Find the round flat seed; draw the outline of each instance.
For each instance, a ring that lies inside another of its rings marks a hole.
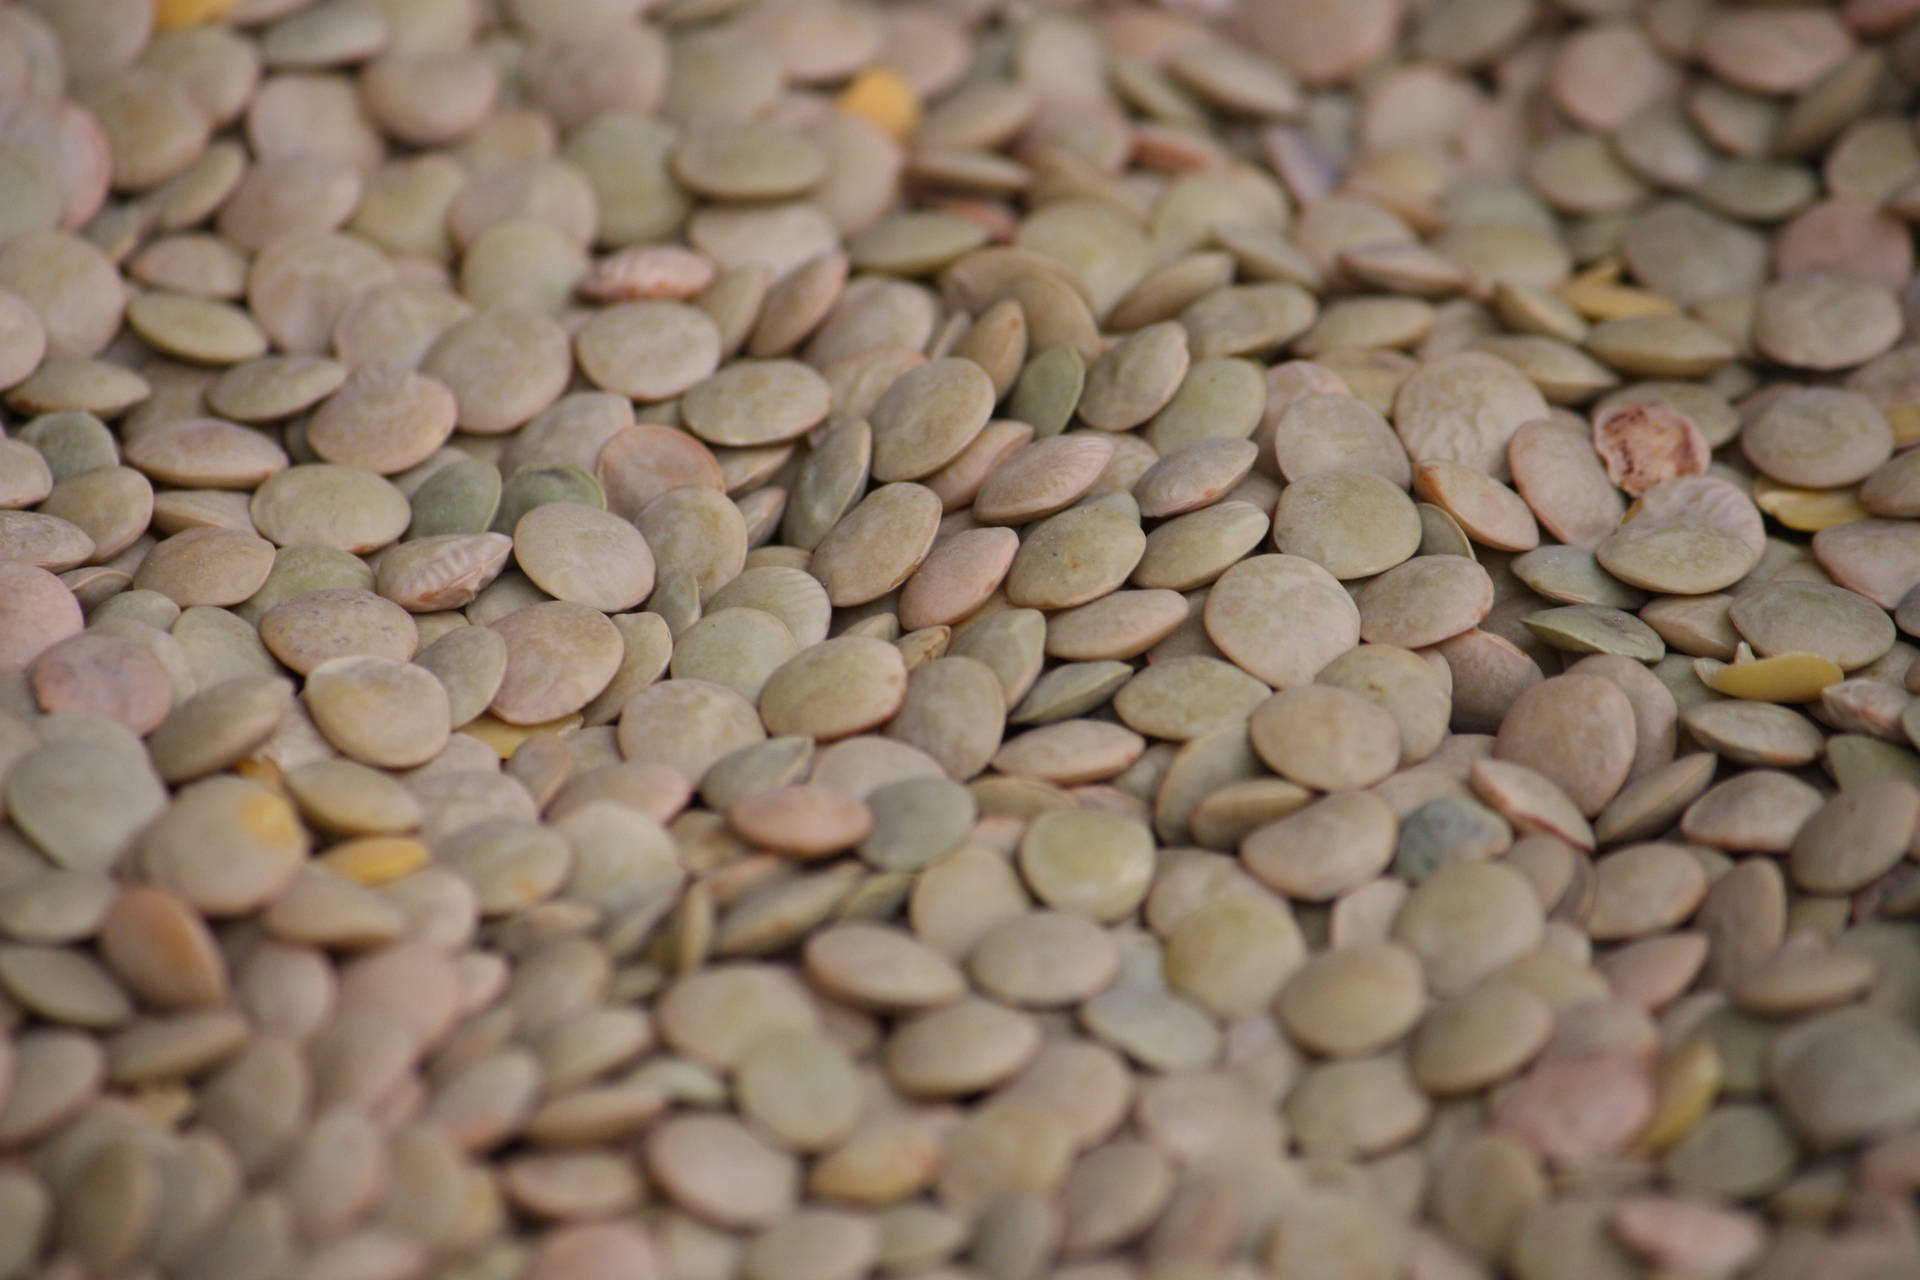
[[[1893,434],[1880,410],[1864,395],[1835,389],[1807,388],[1788,390],[1773,398],[1741,434],[1741,448],[1749,460],[1769,477],[1784,484],[1824,489],[1856,483],[1892,456]]]
[[[988,636],[983,647],[926,661],[910,673],[905,697],[887,731],[889,737],[913,746],[948,776],[963,780],[980,772],[992,759],[1003,735],[1007,683],[1024,693],[1041,663],[1037,633],[1019,636],[1005,630],[998,636]],[[1009,670],[1004,673],[994,662],[1004,662]]]
[[[327,351],[335,325],[351,302],[363,291],[389,282],[393,271],[383,254],[367,241],[336,232],[287,235],[266,246],[254,259],[248,275],[247,302],[255,321],[276,346],[289,354],[318,355]]]
[[[900,602],[901,626],[911,629],[957,623],[975,612],[1000,587],[1018,549],[1019,539],[1011,530],[989,528],[968,530],[938,543],[902,591]]]
[[[777,735],[798,734],[825,741],[861,733],[886,721],[899,710],[907,692],[907,673],[898,649],[884,641],[862,636],[842,636],[802,651],[773,673],[762,691],[759,706],[768,731]]]
[[[879,1010],[909,1011],[951,1004],[965,996],[965,983],[960,973],[945,957],[907,934],[881,925],[848,921],[814,935],[805,946],[803,958],[809,976],[833,996],[861,1007]]]
[[[618,737],[621,754],[629,761],[665,764],[678,770],[691,783],[698,781],[714,763],[732,751],[763,739],[767,734],[754,707],[732,689],[701,680],[675,679],[656,683],[631,696],[621,712]]]
[[[1267,1006],[1307,959],[1307,947],[1285,902],[1262,895],[1234,895],[1215,898],[1186,913],[1165,940],[1166,977],[1171,988],[1200,1004],[1217,1017],[1232,1018]]]
[[[851,422],[830,429],[807,454],[790,491],[782,522],[781,539],[795,548],[813,551],[831,529],[861,498],[868,478],[871,449],[871,428],[864,422]]]
[[[0,246],[0,285],[35,311],[45,336],[45,350],[48,358],[94,356],[104,349],[120,325],[127,293],[111,263],[88,240],[52,229],[16,235]]]
[[[1285,1109],[1294,1140],[1309,1154],[1331,1156],[1368,1154],[1393,1149],[1425,1125],[1431,1105],[1408,1074],[1404,1060],[1392,1055],[1317,1065],[1306,1072],[1289,1095]]]
[[[652,501],[634,518],[656,561],[656,584],[678,583],[695,597],[705,600],[739,573],[744,563],[749,538],[743,510],[717,491],[694,486],[685,486],[671,490]]]
[[[0,1114],[0,1131],[11,1145],[26,1142],[45,1135],[80,1113],[98,1096],[106,1075],[106,1055],[94,1036],[59,1028],[36,1028],[23,1034],[18,1043],[8,1105]]]
[[[0,289],[0,389],[10,388],[24,381],[39,365],[47,350],[47,334],[37,312],[27,300],[9,290]]]
[[[1360,640],[1360,612],[1332,575],[1315,563],[1293,555],[1256,556],[1227,569],[1209,591],[1203,616],[1207,634],[1228,658],[1252,675],[1279,689],[1309,682],[1320,669],[1355,646]]]
[[[1736,353],[1731,344],[1716,330],[1685,317],[1667,314],[1639,314],[1601,321],[1588,334],[1585,346],[1590,354],[1605,365],[1621,373],[1656,378],[1704,377],[1725,366]]]
[[[1262,283],[1229,286],[1189,306],[1181,315],[1179,323],[1186,329],[1191,358],[1203,360],[1265,352],[1289,342],[1312,326],[1318,307],[1310,293],[1291,283]]]
[[[722,200],[766,200],[801,194],[815,185],[826,175],[827,159],[820,147],[805,135],[767,121],[718,121],[683,132],[670,153],[673,172],[684,186],[702,195]]]
[[[513,530],[515,560],[535,585],[560,600],[583,604],[608,614],[632,609],[650,594],[654,585],[654,560],[643,536],[633,525],[604,510],[575,503],[557,502],[534,507],[519,519]]]
[[[387,476],[423,463],[448,440],[455,427],[457,408],[453,394],[445,385],[425,375],[383,364],[357,369],[322,402],[306,424],[306,444],[322,459]],[[219,383],[208,395],[213,403]],[[327,372],[346,372],[337,365]]]
[[[232,605],[249,598],[265,582],[273,563],[273,544],[262,538],[230,529],[200,528],[176,534],[155,545],[142,562],[134,582],[135,588],[159,592],[184,608],[199,605]]]
[[[1363,645],[1330,663],[1317,674],[1316,682],[1350,690],[1373,700],[1395,718],[1400,730],[1402,763],[1424,759],[1441,745],[1451,708],[1450,690],[1425,660],[1407,650],[1389,646]]]
[[[127,322],[148,344],[166,354],[202,364],[229,365],[264,356],[268,341],[243,310],[210,299],[156,290],[131,299],[126,312]]]
[[[1394,425],[1414,462],[1445,459],[1503,479],[1505,475],[1508,443],[1520,424],[1547,416],[1547,404],[1538,391],[1514,367],[1492,356],[1463,351],[1424,366],[1402,384],[1393,401]]]
[[[558,1280],[562,1277],[579,1277],[583,1280],[650,1274],[659,1268],[659,1246],[641,1229],[621,1222],[566,1225],[546,1232],[528,1262],[526,1274],[533,1280]],[[595,1167],[589,1175],[586,1170],[567,1170],[594,1178],[590,1183],[583,1178],[568,1186],[564,1175],[551,1168],[540,1170],[562,1185],[545,1189],[567,1198],[558,1202],[541,1197],[548,1208],[563,1203],[571,1209],[581,1197],[597,1207],[603,1205],[623,1206],[625,1202],[613,1189],[619,1183],[609,1170]]]
[[[1823,655],[1849,671],[1879,659],[1895,641],[1895,631],[1883,612],[1858,594],[1828,584],[1779,580],[1762,585],[1734,600],[1727,617],[1762,656],[1784,653],[1808,653]]]
[[[989,524],[1021,524],[1055,514],[1087,494],[1105,473],[1116,453],[1110,440],[1094,435],[1071,435],[1038,440],[1015,449],[988,472],[974,497],[972,508],[975,518]]]
[[[1127,682],[1114,699],[1114,710],[1129,727],[1150,736],[1183,742],[1243,718],[1269,694],[1268,686],[1228,663],[1213,657],[1195,656],[1154,663]]]
[[[1785,1124],[1767,1107],[1737,1103],[1714,1108],[1666,1154],[1663,1164],[1670,1179],[1680,1188],[1701,1193],[1745,1198],[1765,1194],[1787,1180],[1799,1156],[1799,1146]]]
[[[1568,1164],[1619,1150],[1649,1119],[1655,1103],[1651,1078],[1642,1066],[1619,1054],[1569,1059],[1550,1058],[1536,1065],[1504,1094],[1495,1114],[1496,1125],[1526,1140],[1550,1160]]]
[[[1596,815],[1624,782],[1633,759],[1636,731],[1632,706],[1617,686],[1598,677],[1572,674],[1545,681],[1523,692],[1503,720],[1495,749],[1499,757],[1522,763],[1548,777],[1589,817]]]
[[[950,1006],[917,1016],[903,1025],[885,1044],[883,1065],[889,1081],[911,1097],[947,1097],[973,1093],[1002,1084],[1029,1064],[1041,1047],[1040,1027],[1032,1017],[986,999],[968,996]]]
[[[139,857],[148,877],[158,886],[171,889],[207,916],[232,916],[256,910],[288,886],[306,855],[310,841],[290,804],[263,786],[234,777],[214,777],[192,784],[177,795],[173,806],[142,835]]]
[[[1814,555],[1835,583],[1869,599],[1884,609],[1898,609],[1913,587],[1920,584],[1911,556],[1920,530],[1910,522],[1869,518],[1820,531],[1813,538]]]
[[[783,565],[761,565],[747,569],[716,593],[708,603],[709,610],[715,612],[734,607],[758,609],[779,618],[803,647],[826,639],[831,609],[824,589],[816,579],[800,569]]]
[[[1486,571],[1470,558],[1452,555],[1423,555],[1407,560],[1367,583],[1356,595],[1360,636],[1371,643],[1384,643],[1412,649],[1438,643],[1473,628],[1491,610],[1493,589]]]
[[[1602,606],[1582,604],[1536,612],[1522,619],[1528,630],[1552,647],[1566,651],[1623,655],[1644,662],[1658,661],[1665,653],[1664,644],[1654,630],[1630,613]]]
[[[852,797],[802,785],[795,785],[759,791],[734,802],[727,810],[729,824],[744,838],[759,846],[803,858],[819,858],[843,851],[862,841],[872,828],[872,815],[863,802]]]
[[[1393,921],[1392,936],[1420,956],[1429,987],[1436,995],[1449,998],[1467,993],[1483,977],[1536,947],[1544,924],[1539,901],[1529,883],[1519,873],[1497,862],[1469,861],[1445,865],[1413,889]]]
[[[505,566],[512,549],[511,539],[495,533],[433,535],[414,539],[392,548],[382,557],[375,583],[376,591],[409,611],[418,613],[462,607],[474,601],[479,592],[495,580]]]
[[[819,1021],[807,992],[788,971],[771,965],[732,964],[702,971],[676,982],[662,994],[657,1007],[658,1024],[666,1043],[675,1050],[713,1067],[727,1069],[735,1067],[760,1036],[789,1031],[813,1032]]]
[[[1853,41],[1835,16],[1822,11],[1769,12],[1717,15],[1702,26],[1699,53],[1714,75],[1744,89],[1762,93],[1792,93],[1806,88],[1850,53]]]
[[[954,460],[985,426],[996,398],[991,378],[974,362],[952,357],[933,361],[902,374],[875,405],[870,416],[873,428],[873,475],[883,482],[912,480],[927,476]]]
[[[554,600],[522,607],[491,625],[506,643],[506,671],[489,707],[501,719],[516,725],[542,724],[579,711],[613,679],[624,654],[624,643],[617,628],[597,609],[568,600]]]
[[[989,996],[1019,1006],[1046,1006],[1074,1003],[1096,994],[1112,982],[1118,971],[1119,957],[1111,938],[1085,916],[1061,912],[1036,911],[1021,914],[986,931],[968,957],[968,971],[975,984]]]
[[[1836,1011],[1798,1024],[1775,1041],[1768,1054],[1768,1079],[1796,1127],[1811,1141],[1822,1146],[1840,1145],[1903,1123],[1916,1104],[1904,1070],[1917,1048],[1906,1029],[1876,1009],[1861,1008]]]
[[[451,535],[480,535],[489,529],[499,510],[504,484],[498,467],[476,459],[460,459],[438,469],[409,494],[411,517],[407,533],[410,539],[422,540]]]
[[[781,1221],[792,1212],[798,1192],[799,1172],[793,1157],[772,1149],[735,1120],[718,1116],[689,1115],[670,1118],[649,1132],[645,1153],[648,1171],[664,1192],[679,1207],[719,1226],[756,1229]]]
[[[1334,686],[1315,684],[1283,689],[1254,708],[1248,726],[1251,742],[1262,760],[1287,780],[1322,791],[1343,791],[1368,787],[1396,769],[1400,757],[1399,726],[1390,714],[1361,695]]]
[[[1022,876],[1040,901],[1056,910],[1081,913],[1102,921],[1115,921],[1131,913],[1144,898],[1152,878],[1152,836],[1143,824],[1119,815],[1077,810],[1058,810],[1037,816],[1029,825],[1018,852]]]
[[[1446,511],[1475,543],[1503,551],[1526,552],[1539,544],[1539,532],[1532,512],[1518,494],[1486,475],[1450,461],[1423,462],[1415,469],[1414,486],[1416,495]]]
[[[420,370],[452,390],[458,407],[457,424],[462,429],[475,434],[497,435],[522,425],[555,400],[565,388],[571,363],[567,334],[555,321],[529,312],[493,308],[458,321],[443,331],[421,361]]]
[[[411,663],[373,656],[350,656],[328,660],[309,672],[303,697],[319,731],[342,752],[363,763],[390,768],[415,766],[433,757],[445,743],[449,727],[449,704],[446,690],[430,672]]]
[[[1196,441],[1170,453],[1147,469],[1134,486],[1134,496],[1141,505],[1142,517],[1153,518],[1177,515],[1209,505],[1229,492],[1246,477],[1258,458],[1259,448],[1250,441],[1232,438],[1216,438]]]
[[[130,640],[89,632],[62,640],[41,653],[31,668],[34,697],[46,714],[86,715],[112,721],[143,737],[161,724],[173,704],[173,690],[165,667],[149,650]]]
[[[1070,346],[1050,345],[1038,351],[1023,368],[1009,399],[1008,410],[1013,418],[1033,425],[1036,436],[1043,438],[1059,434],[1070,420],[1084,386],[1086,364],[1079,352]]]
[[[1000,773],[1064,785],[1097,781],[1118,775],[1139,758],[1146,745],[1144,739],[1129,730],[1105,722],[1083,719],[1063,721],[1032,730],[1008,740],[990,759]]]
[[[582,369],[596,385],[638,401],[664,400],[680,394],[714,372],[720,358],[720,331],[705,313],[677,302],[649,301],[618,304],[597,313],[578,331],[573,343]]]
[[[211,418],[182,418],[156,426],[128,444],[125,460],[155,481],[187,487],[252,488],[288,466],[287,454],[264,433]]]
[[[1384,942],[1358,944],[1318,956],[1290,978],[1276,1003],[1276,1013],[1290,1036],[1311,1051],[1333,1057],[1361,1056],[1393,1045],[1418,1022],[1426,1000],[1419,961],[1404,948]]]
[[[605,493],[607,509],[631,520],[651,502],[678,487],[697,486],[723,492],[726,482],[713,452],[686,431],[658,424],[641,423],[618,428],[598,449],[592,471]]]
[[[529,218],[507,218],[489,225],[474,238],[462,260],[459,281],[463,294],[480,307],[512,307],[543,314],[557,314],[567,305],[586,268],[583,252],[564,232],[550,223]]]
[[[176,706],[148,739],[148,748],[159,776],[173,783],[188,781],[232,765],[266,741],[279,725],[294,694],[291,683],[272,675],[239,676],[211,686]]]
[[[262,642],[285,666],[304,676],[328,659],[353,655],[375,656],[402,662],[410,660],[418,646],[418,627],[403,608],[370,592],[352,588],[331,588],[306,592],[271,608],[260,618],[259,629]]]
[[[815,549],[808,569],[825,587],[834,606],[849,607],[876,601],[904,583],[931,553],[942,513],[940,499],[924,485],[897,482],[874,489],[833,526]]]
[[[1699,742],[1727,758],[1746,765],[1799,765],[1818,757],[1824,745],[1818,730],[1807,718],[1788,708],[1760,702],[1729,700],[1692,707],[1682,713],[1682,723]]]
[[[1253,830],[1241,843],[1241,857],[1249,871],[1270,887],[1288,897],[1308,901],[1327,901],[1362,885],[1386,868],[1393,855],[1398,828],[1392,809],[1371,792],[1354,791],[1334,794]]]
[[[1375,473],[1357,470],[1323,472],[1297,479],[1283,490],[1273,520],[1275,545],[1281,552],[1313,561],[1341,580],[1373,577],[1411,558],[1422,541],[1419,516],[1405,491]]]
[[[1356,470],[1372,472],[1405,489],[1412,481],[1407,451],[1381,413],[1365,401],[1342,392],[1311,392],[1280,407],[1270,405],[1268,415],[1272,422],[1273,448],[1281,473],[1294,483],[1330,471]]]
[[[1796,834],[1788,855],[1788,869],[1794,883],[1811,893],[1849,893],[1867,884],[1899,860],[1920,821],[1920,791],[1903,779],[1885,778],[1844,790],[1811,815]]]
[[[1635,497],[1658,483],[1679,476],[1704,472],[1710,451],[1704,435],[1691,420],[1672,407],[1656,403],[1628,401],[1610,406],[1595,415],[1593,429],[1594,448],[1606,464],[1608,480]]]
[[[827,417],[831,396],[827,381],[808,366],[789,359],[733,363],[690,388],[682,400],[681,416],[689,430],[712,445],[738,446],[770,444],[796,438]]]
[[[1757,348],[1771,359],[1793,367],[1814,370],[1836,370],[1860,364],[1887,350],[1897,338],[1900,326],[1898,306],[1886,285],[1830,274],[1810,274],[1780,281],[1762,291],[1755,303],[1752,337]]]
[[[1652,843],[1629,846],[1609,854],[1595,863],[1594,901],[1585,927],[1597,941],[1639,937],[1676,924],[1690,916],[1706,890],[1705,870],[1683,846]]]
[[[260,485],[248,506],[251,517],[260,534],[280,547],[303,543],[330,546],[358,554],[398,541],[412,517],[406,496],[390,482],[368,470],[334,464],[312,464],[277,472]]]
[[[474,306],[451,289],[435,283],[397,282],[370,288],[342,312],[334,326],[332,341],[338,360],[354,369],[388,362],[404,368],[416,368],[440,336],[458,322],[474,315]]]
[[[1144,327],[1119,342],[1091,365],[1077,409],[1080,419],[1089,426],[1108,431],[1124,431],[1148,421],[1170,401],[1189,370],[1188,333],[1178,322],[1166,321]]]
[[[1070,608],[1104,596],[1124,583],[1144,555],[1146,540],[1135,515],[1101,503],[1071,508],[1045,520],[1029,532],[1014,557],[1005,585],[1008,600],[1017,606],[1047,609]]]
[[[851,1134],[858,1117],[858,1081],[844,1051],[817,1033],[788,1030],[761,1037],[738,1065],[736,1083],[742,1111],[789,1149],[808,1152],[827,1150]]]
[[[1409,1065],[1416,1079],[1428,1090],[1443,1095],[1470,1092],[1511,1077],[1546,1046],[1553,1029],[1553,1013],[1547,1002],[1517,983],[1489,982],[1454,1000],[1436,1006],[1423,1018],[1410,1046]]]
[[[734,689],[749,700],[757,700],[768,678],[800,649],[790,629],[778,618],[757,608],[733,607],[711,611],[682,633],[673,648],[670,669],[674,677],[705,680]]]
[[[970,791],[945,779],[907,779],[875,789],[866,798],[875,823],[873,832],[860,844],[861,859],[884,870],[911,869],[924,866],[957,848],[976,817],[976,807]]]

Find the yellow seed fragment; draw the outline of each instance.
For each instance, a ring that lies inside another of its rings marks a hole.
[[[131,1099],[135,1107],[162,1128],[171,1129],[179,1125],[195,1108],[197,1101],[191,1087],[183,1082],[173,1081],[144,1084],[133,1091]]]
[[[882,67],[874,67],[861,72],[841,94],[835,103],[839,110],[865,118],[899,140],[905,140],[917,125],[920,112],[918,96],[912,86],[896,73]]]
[[[459,730],[480,740],[493,749],[503,760],[509,759],[524,741],[539,734],[546,733],[564,736],[579,728],[583,722],[582,714],[574,713],[546,722],[529,725],[508,724],[489,713],[485,713]]]
[[[1713,1042],[1704,1036],[1688,1040],[1661,1062],[1656,1072],[1656,1099],[1654,1112],[1635,1144],[1640,1151],[1654,1155],[1674,1145],[1696,1126],[1711,1108],[1723,1078],[1723,1064]]]
[[[1696,662],[1696,674],[1714,691],[1738,699],[1776,703],[1806,702],[1818,697],[1822,690],[1844,679],[1844,673],[1837,663],[1823,656],[1805,653],[1789,653],[1729,664],[1701,665],[1713,661],[1705,658]]]
[[[344,842],[326,851],[318,860],[327,869],[365,886],[376,886],[396,880],[425,866],[432,856],[427,846],[415,838],[398,836],[369,836]]]
[[[1678,314],[1681,308],[1662,295],[1636,287],[1576,279],[1560,286],[1557,291],[1560,297],[1585,318],[1594,321],[1652,315]]]
[[[287,794],[282,769],[272,760],[265,757],[248,757],[236,763],[233,770],[241,777],[268,787],[283,796]]]
[[[223,17],[235,7],[237,0],[158,0],[154,18],[156,29],[171,30],[213,21]]]
[[[1625,270],[1623,261],[1618,256],[1608,256],[1597,260],[1584,270],[1571,277],[1565,284],[1571,286],[1577,286],[1597,284],[1609,285],[1618,283]]]
[[[1856,488],[1808,489],[1783,485],[1765,477],[1757,477],[1754,483],[1753,498],[1756,505],[1787,528],[1804,532],[1812,532],[1866,518],[1871,514],[1858,500]]]
[[[266,846],[301,847],[305,838],[298,816],[283,790],[277,793],[250,795],[240,801],[236,817],[239,829],[250,838]]]
[[[1886,408],[1884,412],[1893,434],[1894,446],[1897,451],[1920,442],[1920,405],[1898,404]]]

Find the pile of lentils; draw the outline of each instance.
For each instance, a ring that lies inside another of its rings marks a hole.
[[[1910,1280],[1920,1273],[1920,571],[1920,1],[1678,0],[0,0],[0,1280]]]

